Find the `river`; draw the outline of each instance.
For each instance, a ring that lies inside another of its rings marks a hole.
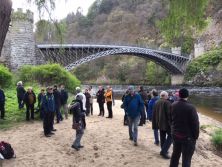
[[[218,87],[187,87],[190,93],[191,94],[189,99],[188,100],[197,107],[197,111],[203,114],[221,122],[222,122],[222,88]],[[112,87],[115,93],[115,97],[116,99],[120,99],[126,89],[127,89],[128,85],[112,85]],[[158,90],[159,92],[163,90],[165,90],[169,92],[173,92],[176,90],[182,88],[178,86],[171,87],[155,86],[146,86],[145,84],[144,89],[147,90],[151,90],[154,88]],[[97,85],[93,85],[93,89],[96,93],[98,86]],[[87,85],[83,85],[83,88],[88,86]]]

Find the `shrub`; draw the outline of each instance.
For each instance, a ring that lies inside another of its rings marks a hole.
[[[42,85],[49,86],[47,85],[59,84],[63,84],[70,90],[74,90],[76,86],[78,86],[80,85],[80,81],[73,75],[57,64],[45,64],[47,65],[33,66],[26,66],[22,67],[19,71],[19,79],[25,82],[30,82],[35,81]]]
[[[222,60],[222,49],[216,49],[211,51],[210,51],[199,57],[195,59],[188,65],[185,76],[187,80],[188,80],[194,77],[194,76],[202,71],[202,72],[206,72],[209,67],[213,67],[219,65],[219,64]]]
[[[216,130],[214,134],[212,136],[212,141],[214,145],[215,145],[217,149],[222,150],[222,129],[218,129],[220,130]]]
[[[0,86],[5,87],[9,87],[12,83],[12,73],[7,69],[9,68],[7,68],[2,65],[0,65]]]

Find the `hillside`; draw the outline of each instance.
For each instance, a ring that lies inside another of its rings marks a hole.
[[[140,45],[154,48],[167,46],[167,45],[160,33],[156,23],[166,17],[168,13],[169,4],[169,0],[111,0],[97,0],[92,5],[88,12],[87,16],[84,16],[80,7],[75,13],[70,14],[56,25],[60,27],[59,32],[52,23],[45,21],[37,24],[36,39],[37,43],[56,43],[60,42],[67,43],[121,44]],[[75,75],[84,83],[88,83],[139,84],[152,84],[157,85],[170,83],[169,74],[164,69],[157,65],[154,65],[146,60],[134,57],[119,56],[117,57],[111,57],[101,58],[83,65],[74,70]],[[222,40],[222,4],[221,0],[210,0],[205,16],[209,23],[206,28],[192,39],[194,43],[199,43],[205,47],[205,50],[210,50],[220,45]],[[187,49],[193,51],[193,48]],[[60,40],[62,36],[62,41]]]

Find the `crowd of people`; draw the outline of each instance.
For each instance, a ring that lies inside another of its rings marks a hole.
[[[159,145],[160,143],[160,154],[163,158],[167,159],[171,159],[170,163],[170,167],[178,167],[180,157],[182,153],[182,166],[187,167],[191,166],[191,161],[195,148],[196,141],[199,135],[199,121],[197,112],[194,106],[188,102],[189,93],[187,89],[183,88],[174,93],[169,95],[167,91],[162,91],[158,97],[158,91],[154,89],[146,94],[143,89],[143,87],[140,87],[140,91],[136,92],[133,86],[130,86],[127,91],[122,98],[123,102],[122,108],[124,108],[125,114],[124,118],[128,119],[129,135],[129,140],[133,141],[135,146],[139,145],[137,144],[138,135],[138,125],[142,125],[144,122],[144,117],[149,120],[152,124],[152,128],[154,133],[154,144]],[[173,149],[172,158],[168,154],[168,150],[173,142]],[[145,115],[144,108],[146,108],[147,112],[146,117]]]
[[[182,166],[187,167],[191,166],[191,159],[195,149],[195,145],[199,135],[199,122],[197,113],[195,107],[191,104],[187,102],[189,95],[188,90],[184,88],[169,94],[165,91],[161,91],[158,95],[158,91],[154,89],[148,93],[141,85],[137,91],[133,86],[129,86],[122,98],[123,103],[122,103],[121,108],[125,110],[124,121],[124,125],[128,125],[129,133],[129,140],[133,141],[134,146],[138,146],[138,126],[142,126],[148,122],[152,122],[152,126],[154,137],[154,144],[158,146],[160,145],[160,155],[166,159],[171,159],[170,166],[174,167],[178,166],[180,157],[182,153]],[[115,105],[114,97],[114,93],[111,87],[107,85],[106,90],[101,86],[98,87],[98,91],[94,93],[91,86],[85,89],[84,94],[79,86],[75,89],[75,98],[68,107],[68,99],[69,95],[62,83],[58,89],[57,85],[46,87],[46,94],[44,89],[41,90],[37,97],[37,99],[32,87],[28,87],[27,91],[25,90],[21,81],[18,81],[17,88],[18,108],[21,109],[26,105],[26,121],[35,120],[34,114],[38,111],[43,122],[44,135],[47,137],[51,137],[56,130],[53,125],[56,117],[56,122],[59,123],[64,120],[60,109],[63,109],[65,118],[68,119],[68,111],[73,114],[72,128],[76,130],[76,136],[72,145],[72,147],[77,151],[84,147],[81,144],[81,139],[86,128],[86,117],[92,115],[93,115],[93,98],[96,97],[99,108],[99,116],[104,117],[105,113],[104,105],[106,102],[107,108],[107,118],[112,119],[113,117],[113,113],[112,106]],[[0,89],[0,101],[1,119],[4,119],[5,112],[4,108],[5,102],[4,90]],[[171,158],[169,155],[168,150],[173,142],[173,152]],[[37,100],[37,111],[34,111],[34,106]]]

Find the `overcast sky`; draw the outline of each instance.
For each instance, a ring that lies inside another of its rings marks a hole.
[[[83,14],[86,15],[88,11],[88,9],[92,4],[95,0],[56,0],[56,8],[54,12],[53,10],[53,18],[58,20],[66,17],[68,13],[75,12],[77,12],[76,11],[78,7],[82,7],[83,11]],[[38,13],[36,8],[34,5],[30,4],[27,3],[27,0],[12,0],[13,4],[13,9],[22,8],[23,8],[23,10],[29,9],[35,13],[35,22],[39,21],[38,20]]]

